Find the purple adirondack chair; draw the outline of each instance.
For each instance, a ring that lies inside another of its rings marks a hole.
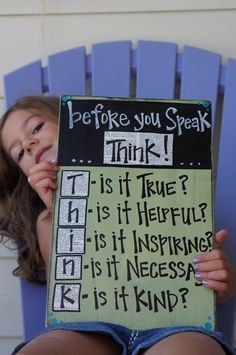
[[[229,230],[229,237],[225,244],[225,248],[232,261],[236,262],[235,256],[236,242],[236,224],[234,215],[236,211],[236,164],[232,158],[236,151],[236,61],[231,59],[225,65],[221,65],[221,56],[215,53],[187,46],[178,54],[176,44],[152,41],[139,41],[136,48],[132,50],[132,43],[128,41],[93,44],[91,54],[86,54],[84,46],[55,54],[48,57],[48,66],[42,67],[40,60],[34,62],[5,75],[4,80],[6,106],[13,104],[16,99],[25,95],[39,95],[45,93],[56,95],[62,94],[124,97],[135,96],[140,98],[185,99],[198,99],[211,100],[213,107],[213,116],[215,127],[214,138],[215,180],[215,230],[225,227]],[[46,296],[46,287],[31,284],[21,279],[24,328],[24,335],[26,340],[44,327]],[[218,327],[232,343],[233,337],[233,327],[235,312],[235,302],[233,301],[218,307]]]

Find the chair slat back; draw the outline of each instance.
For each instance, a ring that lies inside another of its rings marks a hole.
[[[219,86],[220,64],[220,55],[203,50],[191,47],[186,46],[183,51],[182,60],[182,69],[181,82],[180,99],[201,99],[208,100],[212,102],[212,115],[214,120],[218,95]]]
[[[236,225],[235,221],[236,201],[236,190],[235,186],[236,162],[235,156],[236,152],[236,78],[236,61],[231,59],[227,62],[224,86],[224,97],[221,124],[221,129],[218,160],[217,177],[215,193],[215,226],[216,230],[225,227],[228,229],[229,236],[225,243],[225,249],[232,262],[236,265]],[[227,335],[230,340],[234,337],[232,324],[235,322],[236,304],[235,298],[232,301],[218,306],[219,329]]]
[[[225,246],[232,260],[236,264],[235,256],[236,242],[236,226],[234,214],[236,210],[236,191],[235,187],[236,165],[234,155],[236,151],[236,61],[230,59],[226,66],[221,65],[221,58],[218,54],[191,47],[184,47],[183,52],[178,54],[176,44],[150,41],[139,41],[136,48],[132,49],[130,41],[120,41],[107,43],[93,44],[91,54],[86,54],[83,46],[49,56],[47,68],[41,68],[41,62],[37,61],[5,75],[4,80],[5,95],[7,107],[14,103],[17,98],[26,95],[37,95],[46,92],[52,95],[59,95],[64,94],[123,97],[136,96],[140,98],[154,98],[169,99],[173,98],[211,100],[213,107],[213,119],[217,118],[216,126],[221,127],[221,136],[218,163],[218,175],[216,183],[215,206],[215,214],[216,230],[226,226],[229,231],[229,238]],[[46,287],[32,285],[23,280],[21,283],[22,291],[25,336],[26,340],[43,328],[45,311]],[[234,307],[235,302],[233,301],[226,305],[218,307],[220,315],[219,322],[219,327],[232,342],[233,337]],[[224,91],[222,124],[218,124],[217,106],[222,99],[219,91]],[[181,90],[178,95],[178,86]],[[131,86],[135,86],[133,92]]]
[[[41,95],[43,92],[42,77],[42,73],[41,62],[42,61],[38,60],[21,68],[17,69],[10,73],[5,75],[4,78],[5,103],[7,107],[11,106],[15,102],[17,98],[21,97],[23,95]]]
[[[126,97],[130,97],[130,88],[131,66],[131,42],[127,41],[123,41],[121,42],[117,42],[101,44],[94,44],[92,47],[91,61],[92,69],[92,96],[103,96]]]
[[[160,42],[156,42],[140,41],[137,46],[136,55],[136,96],[140,98],[156,98],[169,99],[174,98],[176,73],[176,61],[177,59],[176,44]]]
[[[71,95],[86,95],[86,63],[85,48],[81,47],[66,51],[56,54],[48,56],[48,91],[51,95],[56,96],[60,96],[63,91]],[[73,75],[70,74],[73,73]]]
[[[47,289],[45,285],[33,284],[22,278],[20,280],[21,299],[22,307],[23,336],[25,340],[31,339],[33,335],[37,334],[43,329],[45,325],[46,309]]]

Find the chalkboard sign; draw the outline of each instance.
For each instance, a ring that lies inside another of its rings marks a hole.
[[[192,260],[196,255],[211,251],[213,247],[212,168],[211,161],[211,104],[206,101],[184,101],[121,99],[93,97],[61,96],[58,165],[58,189],[55,196],[53,235],[47,310],[47,324],[66,322],[102,321],[120,324],[132,329],[140,329],[191,324],[211,329],[215,327],[214,294],[193,277],[195,273]]]

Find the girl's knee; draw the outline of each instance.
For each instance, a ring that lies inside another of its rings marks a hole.
[[[198,332],[182,332],[184,333],[179,333],[171,335],[167,337],[160,341],[150,348],[142,353],[148,355],[160,355],[158,354],[179,355],[187,354],[196,355],[207,355],[211,354],[218,355],[225,355],[224,351],[220,344],[214,339],[205,334]]]
[[[17,353],[17,355],[76,355],[92,354],[103,355],[113,355],[121,353],[119,347],[110,336],[97,334],[93,333],[87,333],[63,330],[56,330],[54,331],[50,331],[39,336],[30,341],[24,348]]]
[[[18,352],[17,351],[17,355],[41,355],[39,354],[47,355],[51,354],[52,355],[56,355],[61,353],[57,351],[59,350],[61,346],[65,345],[66,341],[66,337],[62,333],[61,335],[61,331],[50,331],[52,332],[45,333],[40,335],[33,339],[27,344]]]

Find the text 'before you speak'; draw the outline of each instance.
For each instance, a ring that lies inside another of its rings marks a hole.
[[[132,117],[123,112],[114,112],[110,109],[106,109],[103,104],[99,103],[91,110],[83,112],[73,111],[72,101],[67,101],[68,115],[68,126],[70,130],[77,126],[83,125],[87,126],[92,124],[97,131],[104,126],[105,126],[107,130],[111,130],[129,126],[133,126],[133,131],[136,132],[142,131],[146,126],[154,127],[158,129],[165,129],[171,132],[176,132],[179,136],[183,134],[185,130],[191,130],[197,132],[203,132],[207,129],[211,129],[211,125],[208,121],[208,113],[205,111],[197,110],[193,117],[186,117],[183,115],[179,114],[177,107],[172,106],[166,109],[163,115],[158,112],[145,113],[145,112],[134,113]]]

